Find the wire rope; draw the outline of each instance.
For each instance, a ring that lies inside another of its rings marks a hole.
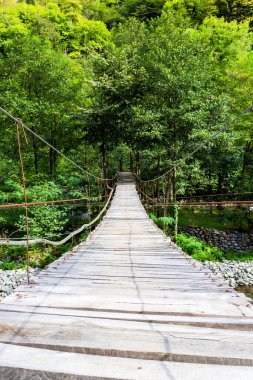
[[[184,158],[180,160],[184,162],[194,155],[197,152],[204,147],[221,133],[223,132],[233,124],[239,119],[247,113],[253,110],[253,104],[250,105],[250,106],[245,109],[238,115],[232,120],[226,124],[220,129],[214,133],[206,140],[185,157],[186,158]],[[178,167],[181,163],[177,163],[168,170],[163,174],[152,179],[148,180],[141,180],[135,173],[135,177],[141,182],[145,183],[155,181],[159,179],[163,178]]]
[[[59,150],[35,132],[30,128],[23,123],[22,121],[10,114],[10,113],[0,106],[0,111],[7,116],[12,120],[19,125],[24,129],[28,131],[37,138],[56,152],[61,156],[64,158],[74,166],[86,174],[94,178],[99,179],[103,181],[110,181],[114,179],[118,175],[116,174],[113,178],[101,179],[101,178],[86,170]]]

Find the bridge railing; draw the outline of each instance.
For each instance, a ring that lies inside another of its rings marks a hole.
[[[19,208],[25,212],[24,222],[26,233],[24,238],[14,238],[12,232],[10,236],[5,236],[0,239],[0,246],[26,246],[26,257],[27,277],[29,283],[29,267],[30,261],[29,246],[35,244],[44,244],[56,247],[65,244],[81,233],[85,230],[90,229],[98,223],[107,209],[113,196],[117,181],[118,173],[112,178],[106,178],[100,177],[95,174],[88,171],[80,165],[52,145],[17,118],[12,115],[0,106],[1,112],[15,123],[17,137],[19,158],[22,176],[22,180],[24,203],[10,203],[0,205],[0,210],[5,210]],[[27,145],[28,141],[27,133],[32,134],[34,138],[38,139],[63,158],[71,165],[81,171],[84,175],[86,183],[86,193],[80,198],[47,200],[37,201],[28,201],[26,179],[25,170],[23,162],[22,145],[21,133]],[[82,224],[80,227],[69,233],[63,238],[57,241],[44,237],[39,236],[34,238],[30,238],[29,218],[28,214],[30,208],[49,205],[52,207],[69,204],[79,203],[80,202],[85,202],[86,211],[92,208],[96,210],[93,220],[87,223]]]

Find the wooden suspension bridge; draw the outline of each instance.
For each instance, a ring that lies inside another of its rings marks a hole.
[[[0,380],[28,379],[157,380],[225,380],[253,379],[253,308],[246,297],[236,292],[218,279],[207,269],[183,253],[149,219],[140,201],[131,174],[122,173],[110,208],[103,220],[86,241],[64,255],[35,277],[30,285],[22,285],[15,292],[0,303]]]

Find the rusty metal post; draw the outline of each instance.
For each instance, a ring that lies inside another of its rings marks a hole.
[[[21,170],[22,174],[22,179],[24,198],[25,210],[25,214],[26,234],[26,263],[27,281],[29,285],[30,283],[30,273],[29,266],[30,262],[29,249],[29,231],[28,212],[27,195],[26,188],[26,184],[25,173],[24,169],[22,156],[21,145],[19,127],[18,123],[17,122],[16,126],[18,145],[18,149],[20,161]],[[26,142],[28,145],[28,143],[24,130],[23,130]]]

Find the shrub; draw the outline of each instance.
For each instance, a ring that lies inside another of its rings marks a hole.
[[[186,253],[190,255],[195,259],[199,261],[203,261],[207,260],[212,261],[219,261],[223,259],[224,253],[219,249],[211,245],[205,243],[192,236],[187,236],[183,234],[179,234],[176,239],[176,241],[177,245],[181,247]]]
[[[49,205],[41,205],[39,206],[29,208],[29,229],[30,237],[33,238],[45,237],[50,239],[51,238],[55,238],[60,236],[63,229],[67,222],[67,215],[65,207],[63,206],[60,208]],[[53,182],[48,182],[40,185],[36,185],[31,188],[28,193],[33,201],[44,201],[62,198],[63,192],[61,188]],[[25,218],[23,214],[19,220],[17,224],[21,232],[25,232]]]
[[[150,213],[149,216],[150,219],[156,224],[157,224],[157,218],[154,214]]]
[[[174,218],[170,217],[171,216],[167,216],[165,217],[159,217],[157,220],[157,224],[159,228],[164,228],[165,225],[166,228],[174,223]]]

